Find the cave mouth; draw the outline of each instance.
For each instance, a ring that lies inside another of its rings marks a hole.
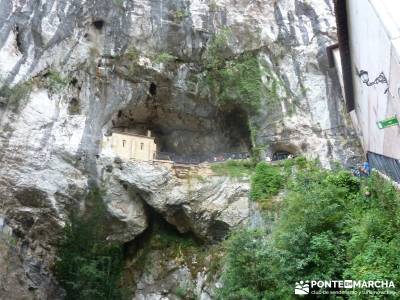
[[[228,148],[229,149],[240,152],[241,149],[244,149],[248,151],[251,149],[251,133],[249,125],[248,115],[246,111],[239,107],[235,107],[227,112],[221,112],[223,117],[222,123],[226,131],[230,133],[229,137],[230,141]]]
[[[273,153],[272,157],[272,161],[284,160],[288,158],[288,157],[293,154],[287,151],[277,151]]]
[[[178,161],[186,161],[196,163],[210,160],[214,157],[224,157],[243,158],[248,157],[251,147],[250,129],[247,112],[239,107],[232,107],[228,109],[215,109],[215,112],[206,117],[188,112],[182,112],[171,109],[171,105],[167,103],[157,103],[157,96],[142,106],[137,106],[131,109],[123,109],[117,112],[112,119],[112,123],[108,132],[113,132],[120,131],[133,133],[141,135],[148,135],[148,131],[151,131],[151,136],[155,138],[155,142],[157,146],[157,153],[164,159],[168,156],[171,160]]]
[[[75,97],[74,97],[69,101],[68,110],[69,115],[76,115],[80,114],[80,107],[79,100]]]
[[[123,244],[123,258],[124,270],[122,278],[124,285],[130,289],[135,296],[138,281],[147,273],[154,268],[154,263],[158,264],[167,268],[166,264],[170,264],[170,262],[175,262],[177,266],[185,265],[190,271],[193,277],[197,276],[200,261],[194,260],[197,253],[202,253],[211,245],[200,239],[190,231],[185,233],[179,232],[177,228],[166,221],[164,217],[153,208],[145,203],[146,213],[148,220],[148,227],[131,241]],[[176,261],[177,257],[184,260]],[[154,254],[157,259],[155,262],[154,258]],[[173,294],[173,289],[169,291]],[[179,286],[179,281],[176,285]]]
[[[149,87],[149,92],[151,96],[156,96],[157,92],[157,86],[156,84],[152,82]]]
[[[278,143],[272,144],[270,148],[271,160],[274,161],[282,160],[287,159],[291,156],[294,156],[299,153],[299,148],[294,145],[290,143],[285,143],[280,142]]]
[[[96,20],[94,20],[92,24],[93,24],[94,27],[98,30],[102,30],[102,27],[103,29],[105,23],[104,20],[98,19]]]
[[[206,243],[190,231],[184,233],[180,232],[176,227],[165,220],[163,216],[150,206],[145,203],[146,213],[148,220],[148,227],[133,240],[123,244],[123,251],[125,259],[133,259],[141,250],[146,249],[150,246],[154,250],[165,250],[164,248],[173,246],[179,244],[190,244],[199,248]]]

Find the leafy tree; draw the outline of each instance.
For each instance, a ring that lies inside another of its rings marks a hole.
[[[334,175],[330,175],[326,178],[328,182],[334,184],[334,185],[347,188],[349,192],[353,193],[358,191],[360,187],[360,181],[349,172],[347,171],[339,171],[338,173]]]
[[[279,279],[277,273],[280,271],[274,268],[278,263],[279,259],[278,254],[272,246],[270,240],[263,231],[247,229],[234,233],[229,239],[227,243],[227,252],[226,263],[228,267],[223,275],[224,287],[218,291],[218,299],[225,299],[237,300],[246,299],[262,299],[266,291],[272,291],[276,290],[279,284]]]
[[[72,214],[71,221],[65,226],[64,235],[58,247],[57,255],[58,259],[55,265],[55,272],[58,280],[66,292],[66,299],[76,300],[81,299],[89,300],[94,299],[122,299],[122,293],[119,287],[122,271],[122,254],[121,247],[111,243],[106,242],[106,229],[105,225],[106,217],[106,209],[98,189],[93,189],[87,197],[88,211],[85,215]]]
[[[251,191],[250,195],[252,200],[256,201],[263,202],[267,200],[272,196],[277,194],[283,185],[283,177],[279,168],[268,164],[263,162],[262,162],[257,165],[255,169],[255,173],[252,178],[251,183]]]
[[[294,283],[300,280],[332,280],[343,279],[366,280],[392,280],[400,283],[400,259],[398,253],[400,245],[400,196],[391,184],[374,173],[371,178],[360,180],[352,176],[349,172],[341,170],[323,170],[315,163],[303,160],[295,165],[295,171],[285,187],[285,196],[280,207],[280,215],[271,234],[269,230],[253,229],[242,230],[231,235],[227,242],[226,266],[222,277],[223,285],[218,294],[219,299],[292,299]],[[252,180],[252,196],[259,200],[269,195],[270,191],[282,184],[280,179],[274,184],[273,174],[281,176],[277,169],[273,171],[263,164],[259,164]],[[375,299],[397,299],[394,295],[375,295]],[[361,296],[356,299],[363,299],[369,295]],[[288,168],[287,164],[282,164],[282,168]]]
[[[400,258],[398,254],[398,250],[400,246],[400,195],[390,183],[373,173],[367,184],[367,189],[370,193],[370,196],[361,195],[354,204],[354,208],[350,211],[348,231],[351,237],[347,244],[347,254],[349,258],[349,266],[345,272],[345,276],[353,278],[358,278],[366,280],[392,280],[396,282],[400,282]]]

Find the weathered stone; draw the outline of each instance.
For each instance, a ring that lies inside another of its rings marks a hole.
[[[125,162],[122,170],[115,168],[110,176],[105,173],[103,180],[107,191],[107,202],[110,210],[116,211],[110,207],[123,201],[127,205],[137,206],[143,201],[159,213],[170,223],[174,225],[181,233],[190,232],[205,240],[220,240],[224,238],[231,228],[235,227],[242,223],[248,218],[249,210],[248,195],[250,183],[246,180],[241,181],[229,178],[216,176],[205,178],[189,177],[185,179],[180,179],[174,176],[172,171],[162,165],[144,162],[135,162]],[[131,216],[127,217],[123,216],[126,222],[141,223],[142,219],[136,219]],[[126,191],[118,182],[127,183],[129,187]],[[135,212],[142,215],[139,208]],[[142,230],[146,227],[142,226]]]
[[[19,245],[24,243],[38,250],[17,257],[26,265],[40,257],[47,266],[54,260],[54,244],[71,211],[84,206],[82,200],[91,184],[104,185],[107,189],[105,199],[111,219],[109,238],[123,242],[129,241],[144,231],[149,221],[145,211],[147,206],[155,210],[182,232],[190,231],[205,240],[220,240],[232,228],[244,222],[249,214],[247,201],[248,183],[221,177],[176,179],[168,169],[152,165],[108,161],[98,157],[102,135],[117,126],[132,128],[140,125],[157,130],[160,149],[188,155],[218,153],[244,149],[250,145],[249,122],[252,132],[252,142],[264,156],[271,156],[275,151],[286,150],[320,158],[325,166],[335,159],[349,165],[360,156],[355,136],[343,111],[343,102],[335,73],[328,69],[325,53],[326,46],[336,42],[332,1],[308,0],[255,1],[231,0],[206,1],[162,0],[113,1],[105,0],[72,1],[0,0],[0,149],[0,213],[6,217]],[[206,64],[214,36],[226,32],[230,33],[220,54],[229,59],[244,53],[256,53],[262,77],[261,109],[252,113],[242,104],[220,106],[207,83]],[[57,299],[51,292],[58,289],[45,273],[39,286],[36,274],[30,284],[21,265],[14,264],[7,291],[0,290],[0,298]],[[160,293],[149,293],[145,299],[156,299]]]
[[[148,220],[143,201],[134,189],[126,188],[124,188],[124,183],[121,184],[118,180],[111,178],[106,187],[104,198],[111,221],[109,223],[109,239],[121,242],[128,242],[132,240],[146,229],[148,224]]]

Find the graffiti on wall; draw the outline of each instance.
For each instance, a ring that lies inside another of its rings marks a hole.
[[[388,91],[388,82],[386,77],[382,71],[373,81],[370,81],[368,71],[362,70],[358,71],[356,67],[356,72],[357,76],[361,79],[362,82],[368,86],[373,86],[379,84],[385,84],[387,87],[384,93],[385,95]]]

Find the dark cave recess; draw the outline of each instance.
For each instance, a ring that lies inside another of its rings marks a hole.
[[[182,113],[170,112],[149,106],[149,107],[138,109],[119,110],[114,116],[108,134],[115,131],[122,131],[133,132],[144,135],[150,130],[152,135],[155,139],[159,152],[171,153],[182,156],[195,157],[202,157],[212,155],[218,155],[226,153],[242,153],[249,152],[251,148],[250,130],[247,113],[241,109],[236,107],[226,111],[218,111],[213,118],[204,118]]]

